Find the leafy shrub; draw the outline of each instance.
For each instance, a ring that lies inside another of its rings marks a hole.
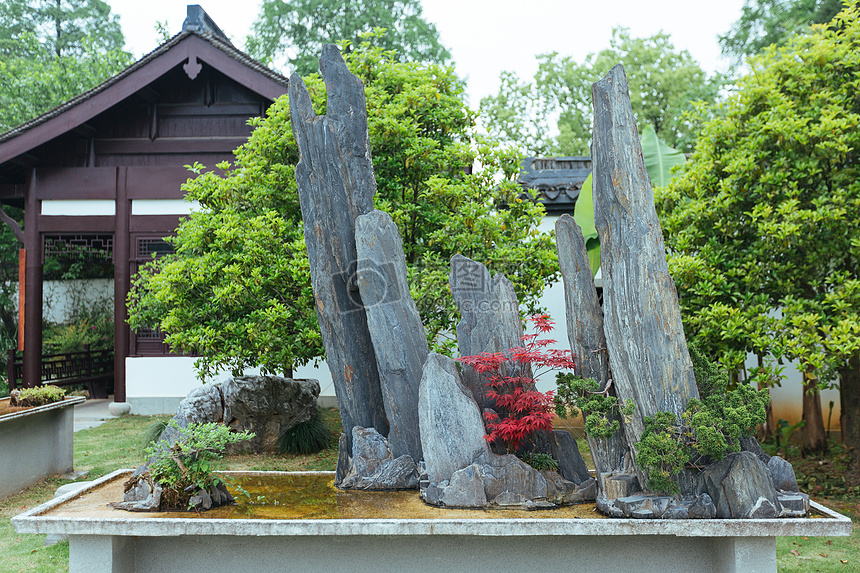
[[[558,373],[556,377],[557,391],[555,398],[555,411],[559,417],[566,419],[569,413],[575,417],[581,411],[583,415],[586,432],[591,436],[597,438],[608,438],[614,435],[620,428],[620,422],[621,416],[629,416],[633,411],[634,406],[632,400],[628,399],[622,403],[614,396],[609,395],[608,390],[600,391],[599,382],[591,378],[586,378],[570,373]]]
[[[37,387],[14,390],[11,393],[10,405],[20,407],[33,407],[45,405],[61,401],[65,398],[65,390],[56,386],[50,385],[46,385]]]
[[[210,462],[223,457],[227,445],[250,439],[255,434],[247,432],[235,433],[228,427],[217,422],[198,424],[194,422],[181,430],[175,420],[171,420],[167,425],[181,431],[181,437],[169,447],[164,444],[155,444],[145,449],[150,461],[150,473],[152,480],[163,488],[161,504],[163,508],[190,508],[189,499],[200,490],[206,491],[222,482],[214,475]]]
[[[113,349],[114,341],[113,307],[107,301],[95,302],[88,304],[79,301],[74,303],[69,323],[45,323],[43,333],[43,354],[60,354],[84,351],[87,346],[90,350]]]
[[[569,350],[545,349],[556,341],[547,339],[539,340],[538,336],[552,330],[554,326],[548,315],[534,315],[527,320],[532,321],[538,333],[522,336],[523,346],[510,349],[506,352],[488,353],[458,358],[457,360],[472,367],[479,373],[489,373],[487,395],[494,403],[499,413],[485,412],[484,416],[488,433],[485,437],[489,444],[501,439],[509,453],[515,453],[523,441],[536,430],[552,431],[553,391],[542,393],[535,389],[537,371],[531,376],[524,375],[533,368],[544,368],[549,371],[564,368],[574,368],[574,361]]]
[[[142,439],[142,448],[145,450],[157,442],[170,422],[166,420],[156,420],[145,429]]]
[[[289,428],[280,435],[279,448],[282,453],[301,454],[310,454],[319,452],[329,447],[332,441],[332,435],[322,418],[321,413],[318,408],[313,418],[306,422],[300,423]]]
[[[551,455],[544,453],[526,453],[522,458],[523,461],[531,466],[538,471],[542,471],[546,470],[551,471],[557,471],[559,468],[559,463]]]

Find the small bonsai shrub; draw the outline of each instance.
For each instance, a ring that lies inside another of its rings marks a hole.
[[[56,386],[50,385],[46,385],[37,387],[11,391],[10,406],[21,407],[33,407],[45,405],[61,401],[65,399],[65,390]]]
[[[282,453],[299,454],[310,454],[318,452],[330,447],[332,438],[331,433],[323,420],[318,408],[311,420],[296,425],[284,431],[280,437],[279,448]]]
[[[537,332],[522,337],[523,346],[512,348],[506,352],[488,353],[458,358],[459,361],[472,367],[479,373],[489,374],[487,395],[495,404],[497,413],[488,412],[484,414],[487,432],[486,439],[490,444],[500,439],[509,453],[515,453],[531,433],[542,430],[551,431],[554,406],[553,391],[542,393],[535,389],[536,378],[540,373],[553,370],[574,368],[574,362],[570,351],[545,348],[556,341],[548,339],[537,339],[540,335],[552,331],[555,323],[546,315],[535,315],[527,319],[532,322]],[[532,375],[526,375],[530,369],[535,369]]]
[[[200,491],[207,491],[223,482],[214,474],[210,462],[223,457],[227,445],[250,439],[255,435],[248,432],[234,433],[229,427],[216,422],[199,424],[193,423],[182,429],[172,419],[167,426],[178,429],[182,435],[170,447],[163,443],[151,445],[145,451],[149,458],[151,480],[162,487],[161,509],[191,508],[190,499]]]
[[[639,463],[649,473],[648,488],[656,491],[677,492],[677,485],[671,478],[687,466],[698,470],[713,461],[720,461],[727,453],[740,451],[740,438],[753,435],[757,425],[764,423],[769,396],[766,390],[756,390],[747,384],[739,384],[735,389],[728,389],[728,377],[695,348],[691,347],[690,354],[701,398],[690,400],[679,421],[670,413],[663,412],[645,419],[646,428],[637,446]]]
[[[587,378],[571,373],[558,373],[556,377],[557,391],[555,398],[555,410],[557,415],[565,420],[569,414],[575,416],[582,412],[586,433],[595,438],[608,438],[614,435],[620,428],[620,419],[633,413],[634,406],[631,399],[621,402],[614,396],[609,395],[608,387],[601,391],[599,382],[591,378]]]

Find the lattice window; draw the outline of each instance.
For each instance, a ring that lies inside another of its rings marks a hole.
[[[73,235],[54,235],[46,236],[44,242],[44,256],[67,259],[90,261],[95,260],[99,261],[110,260],[113,255],[113,247],[114,241],[112,235],[77,234]]]
[[[136,258],[139,260],[149,260],[167,254],[174,253],[174,246],[161,237],[146,237],[137,239]]]
[[[141,327],[134,331],[137,338],[141,340],[162,340],[163,336],[162,332],[157,328],[149,328]]]

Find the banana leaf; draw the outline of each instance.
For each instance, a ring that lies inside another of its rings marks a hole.
[[[684,163],[686,159],[684,154],[669,146],[658,137],[653,126],[649,124],[645,128],[640,139],[647,171],[653,188],[667,185],[671,178],[671,168]],[[574,218],[581,229],[586,243],[588,257],[593,276],[597,273],[600,266],[600,244],[598,234],[595,227],[592,188],[592,176],[590,173],[583,185],[575,205]]]
[[[598,234],[595,227],[594,212],[592,189],[592,176],[590,173],[583,184],[576,202],[574,210],[574,219],[581,228],[586,245],[589,262],[593,277],[596,274],[600,266],[600,244]]]
[[[653,125],[649,124],[644,128],[640,139],[646,167],[653,187],[661,187],[667,185],[671,179],[671,167],[685,163],[686,159],[683,153],[669,146],[658,137]]]

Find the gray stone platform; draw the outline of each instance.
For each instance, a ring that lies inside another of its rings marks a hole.
[[[81,493],[72,492],[11,519],[18,533],[70,534],[70,572],[97,573],[115,571],[173,571],[179,562],[184,573],[208,572],[214,570],[269,571],[340,570],[373,572],[400,571],[420,564],[422,571],[461,571],[469,564],[480,563],[481,570],[506,571],[546,568],[568,570],[572,562],[588,570],[654,572],[771,573],[776,571],[775,536],[842,536],[851,534],[851,520],[812,502],[814,509],[825,517],[802,519],[669,520],[524,518],[506,519],[489,512],[481,519],[325,519],[314,520],[210,519],[196,517],[150,518],[118,513],[116,517],[51,517],[51,509]],[[131,470],[120,470],[93,483],[94,488]]]

